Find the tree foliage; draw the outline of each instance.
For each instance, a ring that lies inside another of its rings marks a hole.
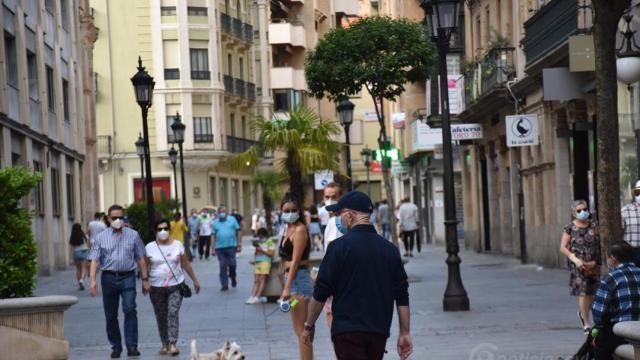
[[[273,209],[273,205],[282,197],[281,184],[283,181],[282,175],[277,172],[273,171],[261,171],[254,174],[251,179],[251,183],[256,187],[262,188],[262,205],[266,213],[267,229],[270,233],[272,228],[271,223],[271,210]]]
[[[132,228],[138,232],[145,244],[156,239],[149,239],[149,227],[146,202],[136,202],[129,205],[126,209],[126,216]],[[180,209],[181,203],[175,199],[166,199],[154,203],[155,211],[155,221],[158,221],[163,218],[170,220],[173,220],[173,214]],[[151,224],[151,226],[155,226],[155,224]]]
[[[35,276],[37,272],[37,248],[31,228],[31,220],[32,214],[19,204],[42,179],[40,174],[33,174],[30,169],[19,167],[6,167],[0,170],[0,298],[29,297],[32,293],[35,283]]]
[[[319,98],[326,97],[334,101],[349,95],[358,94],[364,86],[375,99],[383,98],[392,101],[405,91],[405,84],[426,80],[434,59],[434,51],[433,46],[421,24],[404,19],[394,19],[376,16],[362,19],[347,28],[337,28],[330,31],[319,41],[315,49],[309,52],[305,66],[305,74],[308,86],[312,95]]]

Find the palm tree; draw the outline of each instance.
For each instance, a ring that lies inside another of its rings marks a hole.
[[[288,180],[290,192],[294,193],[301,202],[304,198],[304,179],[315,171],[324,170],[332,170],[337,171],[339,164],[337,158],[341,146],[332,138],[339,134],[340,130],[336,123],[323,121],[313,110],[301,106],[290,112],[276,117],[272,120],[258,117],[251,121],[252,133],[257,134],[260,150],[273,153],[280,152],[286,155],[276,160],[276,168],[283,177]],[[259,164],[258,148],[253,146],[246,151],[231,159],[230,164],[232,168],[254,167]]]
[[[259,187],[262,189],[262,205],[265,210],[265,213],[267,225],[267,229],[270,233],[272,228],[271,217],[271,210],[275,201],[281,197],[281,190],[282,176],[278,173],[274,171],[265,171],[261,172],[257,172],[251,177],[251,182],[256,188]]]

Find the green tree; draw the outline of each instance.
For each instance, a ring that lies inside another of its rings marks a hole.
[[[281,189],[282,177],[278,172],[272,171],[264,171],[260,172],[256,172],[251,178],[251,182],[256,188],[259,187],[262,192],[262,205],[266,213],[267,229],[270,233],[272,228],[271,217],[271,212],[274,205],[282,195]]]
[[[257,134],[260,150],[270,152],[281,152],[286,155],[276,160],[276,168],[289,185],[289,191],[294,193],[300,200],[304,201],[304,179],[315,171],[328,169],[334,171],[338,169],[337,157],[339,150],[339,145],[333,138],[340,133],[338,126],[333,122],[322,121],[318,115],[311,109],[300,106],[294,110],[271,120],[260,117],[251,120],[252,133]],[[255,168],[259,163],[259,155],[257,146],[253,146],[245,152],[231,159],[228,163],[233,169],[239,169],[244,167]]]
[[[146,202],[137,202],[129,205],[126,209],[127,218],[132,228],[138,232],[145,244],[155,239],[149,239],[149,228]],[[172,199],[165,199],[154,203],[155,207],[155,221],[158,221],[163,218],[169,219],[169,221],[173,219],[173,214],[180,209],[181,204],[178,200]],[[151,224],[151,226],[155,226],[155,224]]]
[[[29,193],[43,179],[40,174],[33,175],[31,170],[21,167],[6,167],[0,170],[0,298],[31,297],[35,283],[35,277],[37,270],[37,248],[31,228],[31,221],[32,213],[21,205]]]
[[[376,103],[382,104],[384,99],[393,101],[405,91],[405,84],[426,81],[434,61],[434,51],[433,46],[423,27],[418,23],[403,19],[392,19],[388,17],[368,17],[360,20],[349,27],[332,29],[318,43],[315,49],[309,52],[305,66],[305,73],[308,86],[312,95],[318,98],[326,97],[336,102],[360,92],[364,87]],[[378,140],[381,149],[388,140],[383,107],[375,107],[380,129]],[[385,190],[391,207],[395,206],[389,172],[389,164],[383,161],[383,175]],[[391,216],[392,239],[397,245],[398,240],[395,231],[395,217]]]

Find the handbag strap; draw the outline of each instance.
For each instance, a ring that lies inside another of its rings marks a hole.
[[[175,280],[178,281],[178,280],[170,264],[166,258],[164,254],[157,241],[155,241],[159,251],[165,262],[169,268]],[[184,277],[184,272],[183,275]]]

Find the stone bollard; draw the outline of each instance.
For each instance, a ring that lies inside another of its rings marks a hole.
[[[623,338],[630,343],[628,345],[623,345],[616,348],[615,354],[618,359],[625,360],[640,360],[640,321],[629,321],[627,322],[621,322],[616,324],[613,329],[614,334]]]
[[[41,297],[34,297],[7,299],[0,299],[0,353],[0,360],[7,359],[17,360],[24,359],[34,360],[47,359],[52,360],[67,359],[69,355],[69,344],[64,337],[64,322],[63,313],[70,307],[78,302],[78,298],[74,296],[45,296]]]

